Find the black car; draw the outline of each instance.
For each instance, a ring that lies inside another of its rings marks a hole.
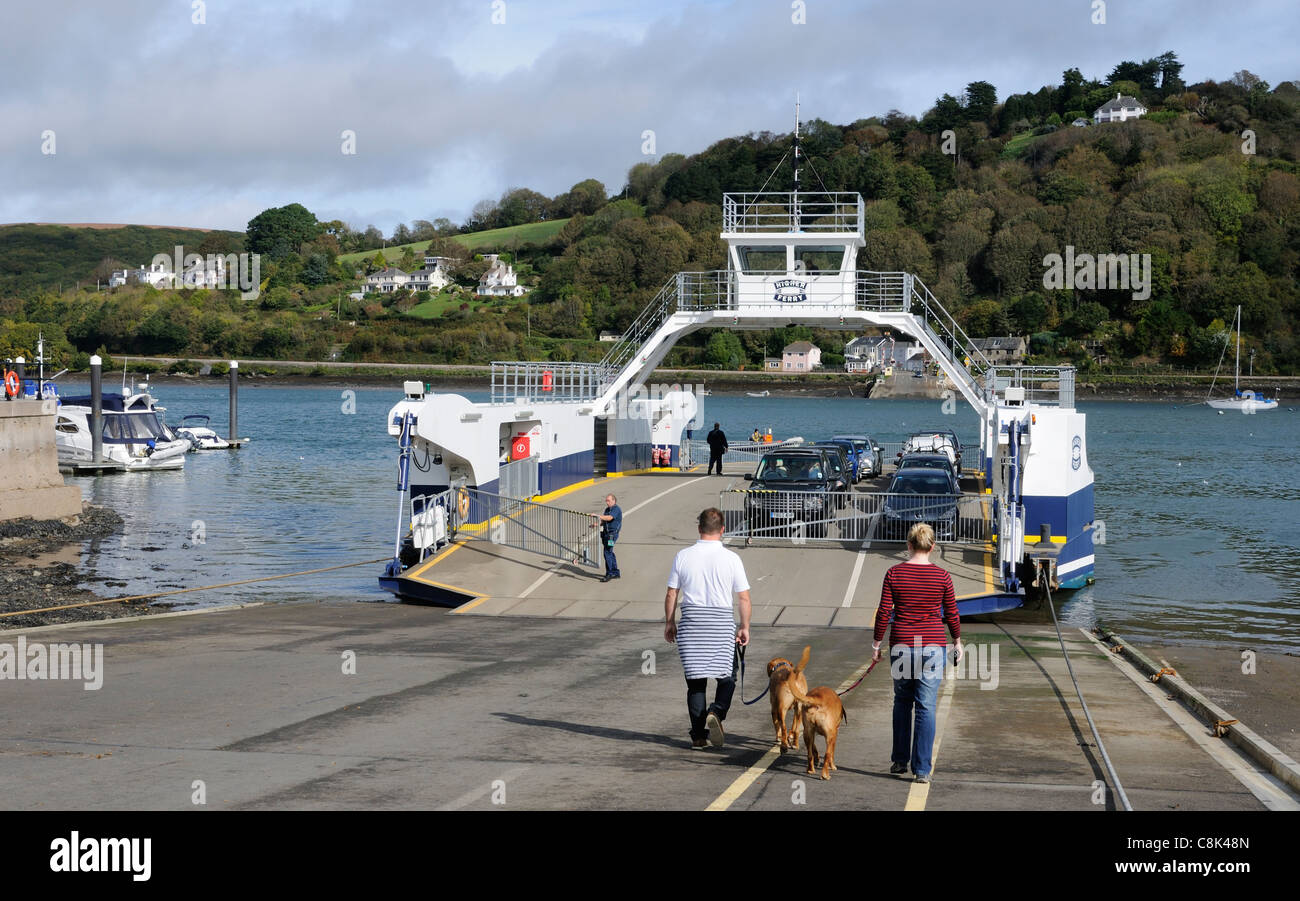
[[[960,477],[949,457],[942,453],[928,453],[917,452],[906,454],[899,459],[898,470],[913,468],[927,468],[938,469],[952,473],[955,478]]]
[[[846,493],[852,490],[853,480],[853,466],[848,456],[849,451],[846,447],[835,443],[823,443],[819,442],[804,446],[814,449],[820,450],[826,453],[831,470],[836,486],[833,490],[838,493],[835,499],[836,507],[842,509],[845,505],[847,497]]]
[[[893,477],[884,500],[878,534],[884,540],[904,540],[914,523],[926,522],[934,529],[938,540],[951,540],[957,538],[959,485],[949,469],[914,467],[899,470]]]
[[[746,518],[751,536],[773,536],[793,532],[797,522],[806,524],[807,535],[820,538],[826,534],[827,522],[833,515],[833,506],[840,483],[833,468],[830,452],[821,448],[801,447],[765,453],[754,473],[746,477],[751,483],[745,499]]]

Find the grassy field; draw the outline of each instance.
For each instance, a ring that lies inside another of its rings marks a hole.
[[[1023,154],[1030,144],[1043,135],[1035,135],[1030,131],[1026,131],[1014,137],[1007,141],[1001,154],[1001,158],[1006,159],[1015,158]]]
[[[453,236],[453,240],[472,251],[508,250],[517,245],[544,242],[558,233],[569,220],[561,219]],[[391,263],[398,261],[408,247],[416,254],[424,252],[431,242],[424,241],[401,245],[394,245],[383,249],[384,256]],[[340,262],[354,264],[375,254],[377,250],[368,250],[338,256]]]

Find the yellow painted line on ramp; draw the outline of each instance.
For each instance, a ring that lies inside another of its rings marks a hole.
[[[781,756],[780,745],[774,743],[756,763],[752,765],[712,802],[706,807],[706,811],[725,811]],[[837,693],[845,690],[866,673],[872,662],[868,659],[836,688]]]
[[[939,755],[943,733],[952,702],[956,679],[945,676],[945,684],[936,713],[936,731],[932,751],[932,772]],[[913,782],[910,788],[904,811],[923,811],[927,805],[930,783],[921,784]]]

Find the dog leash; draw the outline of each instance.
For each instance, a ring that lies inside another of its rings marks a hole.
[[[841,697],[856,688],[875,667],[879,661],[874,659],[864,674],[860,677],[850,686],[844,690],[836,694]]]
[[[770,689],[770,680],[768,685],[759,696],[749,701],[743,700],[744,690],[745,656],[745,646],[739,644],[738,648],[739,662],[739,666],[741,677],[741,698],[744,705],[753,705],[764,698]]]

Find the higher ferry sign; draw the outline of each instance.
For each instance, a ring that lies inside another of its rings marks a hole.
[[[784,303],[795,303],[807,301],[807,282],[794,279],[781,279],[774,282],[774,300]]]

